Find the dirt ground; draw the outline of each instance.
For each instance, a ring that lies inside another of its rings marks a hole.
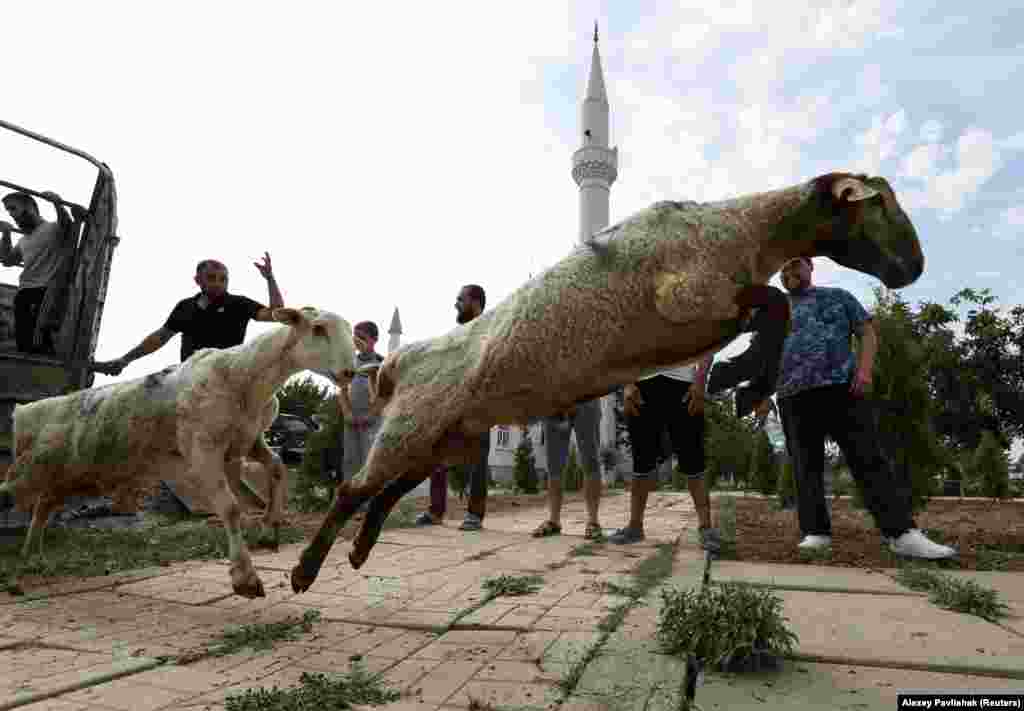
[[[849,497],[841,497],[832,503],[833,544],[831,557],[809,560],[795,548],[800,539],[796,511],[780,511],[775,499],[750,496],[736,496],[736,556],[739,560],[787,563],[813,562],[818,565],[879,568],[894,566],[895,558],[882,543],[869,514],[853,507]],[[1000,570],[1024,571],[1024,500],[998,501],[968,498],[934,498],[924,511],[915,516],[916,523],[936,540],[957,547],[960,552],[958,568],[979,570],[979,551],[981,555],[981,569],[989,565],[991,547],[1017,553],[997,566]]]

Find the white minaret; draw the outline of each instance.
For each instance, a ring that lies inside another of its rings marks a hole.
[[[394,311],[388,333],[389,335],[388,354],[395,352],[399,348],[400,342],[400,337],[402,330],[399,315],[398,307],[396,307]]]
[[[581,147],[572,155],[572,176],[579,188],[579,241],[583,241],[609,224],[609,203],[610,187],[617,177],[617,148],[609,148],[609,106],[598,47],[598,29],[595,21],[591,66],[585,94],[581,109]],[[616,436],[613,401],[612,396],[606,396],[602,401],[601,447],[614,447]]]

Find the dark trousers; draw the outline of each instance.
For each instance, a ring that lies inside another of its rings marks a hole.
[[[47,329],[43,331],[43,341],[40,347],[34,345],[34,334],[42,303],[47,291],[46,287],[18,289],[14,301],[14,306],[16,345],[19,352],[47,355],[55,355],[52,330]]]
[[[480,436],[480,456],[473,464],[469,472],[469,501],[467,509],[472,513],[483,519],[486,512],[486,501],[490,476],[489,472],[490,430]],[[440,466],[433,471],[430,478],[430,513],[436,517],[443,517],[446,511],[448,480],[448,467]]]
[[[873,516],[877,526],[885,536],[895,537],[916,526],[912,517],[912,500],[910,479],[905,473],[893,471],[880,449],[877,432],[876,411],[869,401],[851,396],[848,383],[821,387],[778,399],[789,451],[792,460],[796,487],[799,524],[803,535],[831,535],[831,522],[825,500],[824,483],[824,448],[826,436],[831,437],[839,446],[863,495],[866,508]]]
[[[634,465],[634,479],[646,479],[655,471],[662,450],[663,434],[667,428],[670,438],[673,452],[678,459],[680,469],[691,479],[703,479],[705,468],[705,414],[690,415],[684,400],[692,384],[662,375],[637,382],[643,404],[639,409],[639,415],[627,417],[627,424]]]

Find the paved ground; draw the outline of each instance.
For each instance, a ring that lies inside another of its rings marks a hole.
[[[649,510],[647,542],[636,546],[599,546],[593,555],[578,555],[584,525],[581,503],[565,506],[563,536],[537,541],[527,534],[544,515],[539,508],[489,516],[484,532],[464,533],[451,526],[386,531],[368,563],[357,573],[347,563],[348,544],[339,544],[309,593],[293,595],[287,578],[302,546],[254,555],[269,597],[253,602],[231,595],[225,563],[185,564],[32,591],[23,597],[0,596],[0,710],[19,707],[34,711],[223,709],[226,696],[254,687],[292,686],[303,671],[344,671],[355,656],[405,694],[390,709],[467,709],[472,701],[504,707],[553,707],[562,699],[557,683],[600,635],[596,625],[624,598],[597,593],[602,582],[628,583],[638,563],[657,553],[656,544],[679,542],[665,586],[699,587],[704,562],[694,542],[695,516],[687,494],[655,493]],[[716,581],[743,580],[773,587],[783,599],[792,628],[799,636],[799,654],[776,672],[738,675],[708,674],[696,697],[700,709],[894,709],[899,689],[979,689],[1024,691],[1024,575],[1017,573],[963,573],[1003,592],[1014,613],[1002,626],[940,609],[893,582],[888,572],[719,561],[712,572]],[[561,703],[571,711],[679,709],[683,662],[659,654],[653,641],[660,597],[656,588],[643,605],[635,606],[585,667],[572,695]],[[229,625],[283,620],[314,608],[323,615],[310,632],[263,653],[247,651],[180,664],[173,658],[206,645]],[[450,626],[451,619],[481,599],[481,578],[503,574],[544,576],[537,595],[498,598]],[[624,523],[627,495],[604,499],[601,520],[608,530]]]

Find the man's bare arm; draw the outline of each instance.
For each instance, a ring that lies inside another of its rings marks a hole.
[[[92,369],[96,371],[116,376],[130,363],[161,348],[176,334],[165,327],[161,327],[147,336],[141,343],[120,358],[105,362],[93,362]]]
[[[138,345],[127,353],[120,359],[128,363],[154,352],[165,345],[176,334],[165,327],[161,327],[150,334]]]
[[[0,223],[0,262],[5,266],[16,266],[22,263],[22,257],[20,251],[17,247],[12,245],[11,238],[11,233],[9,229],[5,229],[8,223]]]

